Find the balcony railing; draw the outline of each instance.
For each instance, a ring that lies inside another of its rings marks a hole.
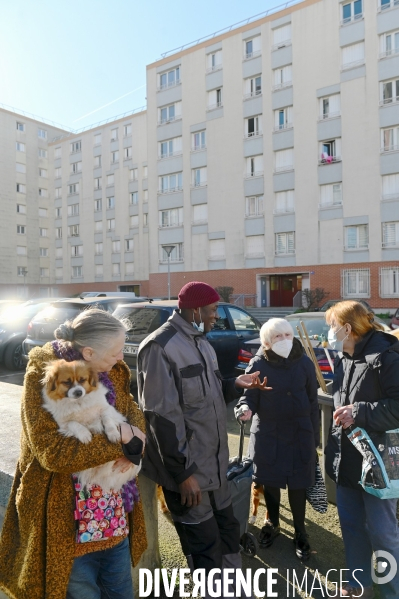
[[[260,55],[261,54],[261,50],[257,50],[249,53],[244,53],[243,60],[248,60]]]
[[[295,249],[289,250],[291,249],[286,249],[288,250],[275,250],[274,254],[277,256],[294,255],[295,253]]]
[[[157,87],[157,91],[161,91],[167,89],[171,87],[174,87],[181,84],[181,80],[180,78],[172,82],[168,82]]]
[[[359,20],[363,19],[363,13],[358,13],[360,14],[352,15],[351,16],[341,20],[340,23],[341,26],[343,26],[356,21]]]
[[[339,111],[335,111],[337,112],[329,112],[325,114],[320,115],[318,119],[319,122],[323,122],[322,121],[331,119],[336,118],[341,116],[341,112]]]
[[[363,244],[365,245],[350,246],[344,245],[344,251],[362,251],[370,249],[368,244]]]
[[[288,40],[284,40],[273,45],[272,44],[271,50],[274,51],[284,47],[288,46],[292,44],[292,40],[290,39],[286,39]]]
[[[244,138],[248,138],[257,137],[263,136],[263,132],[260,130],[258,130],[253,132],[247,133],[244,136]]]
[[[275,166],[274,172],[277,173],[289,171],[293,171],[294,169],[294,165],[290,164],[292,165],[289,165]]]
[[[166,152],[158,156],[158,160],[163,160],[172,157],[179,156],[183,154],[182,150],[176,150],[178,151]]]
[[[275,126],[273,130],[275,132],[283,131],[285,130],[292,129],[293,127],[293,123],[283,123],[285,124],[280,124]]]
[[[383,12],[381,11],[387,10],[394,7],[399,6],[399,0],[391,0],[388,2],[382,2],[380,1],[378,8],[378,12]]]
[[[167,228],[174,228],[183,226],[183,221],[180,222],[167,224],[164,223],[160,224],[158,228],[160,229]]]
[[[379,102],[379,106],[383,106],[393,104],[399,103],[399,96],[392,96],[394,97],[384,99]]]
[[[158,120],[158,125],[162,125],[178,120],[182,118],[181,115],[175,115],[177,116],[166,117],[168,118]]]
[[[383,194],[381,200],[384,201],[391,201],[399,199],[399,189],[396,193],[388,194]]]
[[[248,93],[244,94],[243,98],[246,100],[252,98],[256,96],[260,96],[262,95],[262,91],[261,89]]]
[[[343,64],[341,67],[341,71],[349,70],[356,67],[361,66],[365,64],[365,59],[363,58],[356,61],[351,61],[353,62]]]
[[[397,48],[393,48],[380,53],[379,57],[380,59],[395,55],[399,53],[399,47]]]
[[[389,146],[384,146],[380,149],[380,153],[385,153],[394,152],[399,150],[399,145],[387,145]]]
[[[176,187],[165,189],[159,189],[158,191],[158,195],[161,194],[166,194],[178,192],[183,190],[183,187],[181,186],[176,186]]]
[[[204,181],[195,182],[191,184],[191,188],[196,188],[205,187],[207,186],[207,182],[206,180],[202,180]]]
[[[221,63],[210,67],[206,68],[206,74],[214,72],[222,69],[223,67],[222,63]]]
[[[292,86],[292,80],[288,81],[273,85],[272,87],[272,91],[277,91],[277,90]]]
[[[319,209],[326,209],[338,207],[342,206],[342,201],[335,201],[337,202],[332,201],[331,202],[319,203]]]
[[[382,242],[382,248],[387,248],[387,247],[391,248],[395,248],[399,247],[399,241],[395,241],[397,240],[390,242]]]
[[[184,258],[182,257],[180,258],[170,258],[170,263],[179,263],[184,262]],[[159,264],[168,264],[168,259],[166,258],[163,258],[159,259]]]
[[[264,172],[263,170],[259,171],[244,172],[244,177],[245,179],[249,179],[263,176]]]
[[[212,111],[223,106],[223,102],[221,101],[218,102],[207,106],[207,112]]]
[[[322,156],[319,160],[319,165],[331,164],[332,163],[339,162],[341,161],[341,157],[339,156]]]
[[[197,152],[203,150],[207,148],[206,144],[199,144],[201,145],[194,146],[191,148],[191,152]]]
[[[292,205],[291,207],[287,206],[288,207],[280,208],[274,208],[273,210],[273,214],[277,215],[281,214],[285,214],[294,213],[295,211],[294,207]]]

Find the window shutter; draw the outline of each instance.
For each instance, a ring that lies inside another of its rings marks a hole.
[[[276,204],[275,206],[276,212],[284,212],[285,210],[285,192],[280,192],[276,193]]]
[[[361,248],[368,247],[368,241],[369,243],[368,234],[368,225],[361,225],[358,227],[359,243],[359,247]]]
[[[258,236],[253,236],[247,237],[246,241],[247,245],[247,255],[263,255],[264,253],[264,237],[265,236],[262,235]]]
[[[219,240],[211,240],[209,244],[209,257],[212,258],[224,258],[225,254],[225,241],[226,240],[223,239]]]
[[[273,44],[276,45],[282,42],[289,41],[291,40],[291,24],[287,24],[287,25],[278,28],[273,31]]]
[[[335,204],[341,204],[342,202],[342,191],[341,184],[333,184],[332,187],[332,203]]]
[[[295,245],[294,236],[294,232],[289,232],[291,233],[287,233],[287,252],[290,253],[294,253],[295,251]]]
[[[276,235],[276,252],[277,254],[281,254],[285,253],[286,249],[286,234],[284,233],[279,233],[277,234]]]
[[[203,221],[207,221],[208,215],[208,208],[207,204],[201,204],[197,205],[193,205],[193,218],[194,222]]]
[[[350,249],[353,249],[357,247],[357,231],[356,227],[346,227],[346,247]]]
[[[397,244],[398,239],[399,227],[398,228],[399,223],[393,222],[389,223],[383,223],[383,246],[393,246]]]
[[[340,111],[340,94],[335,94],[329,97],[329,113],[339,113]]]

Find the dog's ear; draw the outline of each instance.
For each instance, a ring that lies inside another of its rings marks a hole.
[[[89,376],[88,381],[90,386],[94,388],[96,388],[98,384],[98,376],[96,372],[91,368],[89,368]]]
[[[47,392],[51,392],[56,389],[58,377],[56,372],[54,370],[54,363],[50,362],[45,365],[44,372],[44,376],[41,382],[45,385]]]

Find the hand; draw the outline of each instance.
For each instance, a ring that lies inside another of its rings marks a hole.
[[[114,462],[112,469],[113,472],[117,472],[124,473],[128,471],[133,465],[132,462],[125,457],[124,456],[119,458]]]
[[[260,370],[250,374],[244,374],[237,377],[235,383],[237,387],[242,388],[246,388],[250,389],[255,388],[262,390],[271,390],[272,388],[267,386],[267,377],[264,377],[263,382],[259,379]]]
[[[120,425],[121,435],[121,442],[124,444],[128,443],[135,436],[136,436],[143,441],[143,452],[146,440],[146,435],[138,427],[132,426],[125,422]]]
[[[347,405],[339,408],[334,412],[333,417],[336,425],[341,425],[345,429],[352,425],[355,422],[352,415],[353,405]]]
[[[181,496],[181,504],[190,507],[194,507],[200,504],[201,500],[201,490],[197,481],[194,475],[192,475],[181,483],[179,485],[179,489]]]
[[[247,407],[246,408],[241,415],[240,413],[238,419],[244,422],[245,422],[251,419],[252,415],[252,411]]]

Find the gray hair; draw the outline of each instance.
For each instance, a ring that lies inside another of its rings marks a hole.
[[[262,325],[260,332],[261,345],[267,349],[271,347],[271,340],[276,333],[291,333],[294,337],[294,331],[290,323],[286,320],[282,318],[272,318]]]
[[[72,347],[79,351],[86,347],[91,347],[101,353],[105,352],[118,334],[126,331],[127,327],[124,322],[120,321],[107,311],[97,308],[90,308],[82,311],[73,319],[67,321],[59,326],[54,332],[55,338],[67,346]]]

